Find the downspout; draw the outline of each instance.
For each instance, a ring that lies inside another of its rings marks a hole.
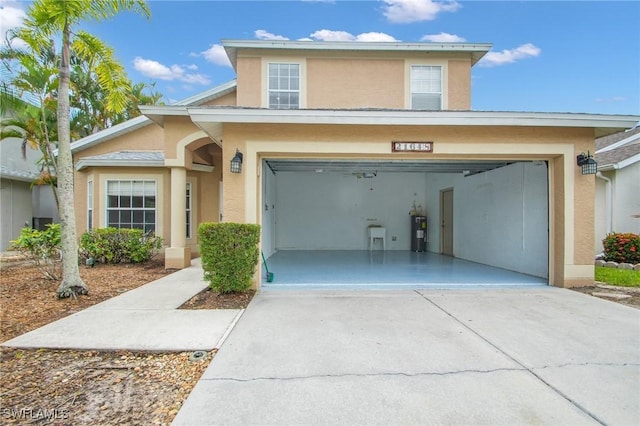
[[[612,183],[611,179],[606,177],[599,171],[596,173],[596,177],[601,179],[606,182],[606,193],[607,215],[607,230],[606,228],[607,234],[612,233],[613,224],[612,226],[613,220],[613,213],[612,190]]]

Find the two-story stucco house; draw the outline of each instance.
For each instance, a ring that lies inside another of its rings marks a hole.
[[[577,154],[594,150],[594,138],[635,126],[639,116],[516,112],[483,112],[471,110],[471,69],[489,50],[491,45],[467,43],[385,43],[223,40],[238,79],[171,106],[141,106],[143,116],[73,143],[78,233],[92,227],[131,226],[152,230],[164,238],[166,267],[185,268],[197,250],[197,224],[208,220],[262,224],[261,248],[268,260],[282,253],[311,253],[311,261],[332,250],[342,260],[348,251],[380,255],[383,246],[388,257],[366,257],[365,264],[391,262],[392,256],[411,255],[409,262],[420,263],[413,244],[418,237],[429,255],[442,255],[529,275],[559,287],[593,283],[595,175],[583,175],[576,163]],[[412,226],[411,211],[426,217],[419,236]],[[382,234],[369,234],[374,224]],[[354,264],[352,271],[367,269]],[[329,273],[334,265],[324,264]],[[299,268],[305,262],[292,261]]]

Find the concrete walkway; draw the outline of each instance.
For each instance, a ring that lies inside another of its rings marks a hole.
[[[189,267],[161,278],[155,281],[93,306],[5,342],[3,346],[27,348],[86,349],[106,350],[177,351],[211,350],[218,347],[244,310],[178,310],[177,308],[208,285],[203,281],[200,259],[195,259]]]
[[[257,294],[176,417],[174,425],[243,424],[334,424],[338,425],[401,424],[583,424],[640,425],[640,310],[567,290],[549,287],[514,289],[387,291],[264,291]]]

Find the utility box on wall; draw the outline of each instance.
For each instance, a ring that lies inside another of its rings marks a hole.
[[[411,251],[420,252],[426,252],[427,234],[427,220],[426,216],[411,216]]]

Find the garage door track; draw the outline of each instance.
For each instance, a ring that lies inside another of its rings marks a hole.
[[[257,294],[177,416],[173,424],[597,424],[640,424],[640,310],[566,290],[551,287],[522,289],[385,291],[264,291]]]

